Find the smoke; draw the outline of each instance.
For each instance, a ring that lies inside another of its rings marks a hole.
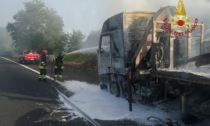
[[[58,1],[54,0],[42,0],[48,8],[52,8],[63,18],[64,24],[64,31],[71,31],[74,29],[82,30],[87,36],[91,31],[97,30],[101,28],[104,21],[111,16],[124,11],[157,11],[161,7],[170,5],[171,6],[177,6],[179,0],[78,0],[62,0]],[[203,23],[210,21],[209,18],[210,17],[208,13],[210,10],[209,4],[210,0],[199,0],[195,1],[189,0],[183,0],[184,2],[187,13],[192,19],[199,18],[199,21],[206,21]],[[28,2],[32,0],[9,0],[5,1],[1,1],[0,5],[1,9],[0,13],[2,16],[0,23],[0,26],[5,27],[7,22],[11,22],[13,15],[19,11],[19,10],[24,9],[24,2]],[[10,9],[7,8],[10,7]]]
[[[131,11],[146,11],[155,12],[162,7],[167,6],[177,6],[178,4],[178,0],[156,0],[158,1],[150,0],[146,0],[148,1],[142,0],[107,0],[98,2],[97,0],[92,0],[93,4],[89,8],[92,16],[88,18],[84,21],[91,22],[91,24],[89,25],[84,26],[84,28],[88,28],[89,30],[89,26],[91,26],[90,31],[94,31],[98,29],[100,30],[102,26],[104,21],[108,18],[114,15],[124,11],[130,12]],[[208,6],[210,0],[202,1],[193,1],[193,3],[189,0],[183,0],[187,14],[187,16],[191,17],[191,21],[193,24],[194,18],[198,18],[200,24],[203,20],[204,23],[210,21],[210,17],[207,12],[209,13],[210,9]],[[86,48],[98,46],[99,38],[100,33],[88,32],[86,41],[81,46],[81,48]],[[210,24],[205,24],[206,27]],[[94,23],[94,26],[90,25]],[[92,21],[87,21],[90,19]]]
[[[93,47],[98,47],[98,45],[100,37],[101,30],[96,30],[98,31],[92,31],[87,37],[84,43],[81,43],[80,46],[81,49]]]
[[[116,14],[126,11],[130,12],[131,11],[151,11],[155,12],[162,7],[167,6],[177,6],[179,0],[78,0],[62,0],[58,1],[54,0],[42,0],[48,8],[53,8],[62,18],[64,22],[64,32],[70,32],[74,29],[76,30],[80,30],[87,36],[86,45],[82,45],[81,48],[88,47],[92,47],[97,46],[99,38],[100,33],[95,35],[91,35],[93,31],[100,31],[103,24],[106,19]],[[183,0],[187,12],[187,16],[191,17],[191,21],[198,17],[199,23],[204,20],[205,27],[210,27],[209,22],[210,22],[210,18],[209,14],[210,10],[209,4],[210,0],[199,0],[195,1],[189,0]],[[1,9],[0,14],[2,15],[0,23],[0,27],[6,27],[7,23],[12,21],[12,16],[20,10],[24,9],[24,2],[28,2],[32,0],[8,0],[6,1],[1,1],[0,5]]]
[[[62,17],[65,25],[65,30],[68,31],[72,31],[72,29],[78,29],[83,31],[86,35],[86,36],[92,31],[100,29],[102,26],[104,21],[108,18],[116,14],[120,13],[124,11],[157,11],[161,6],[161,4],[159,0],[158,1],[150,0],[144,1],[146,0],[87,0],[80,0],[79,2],[75,0],[65,0],[57,1],[48,0],[44,0],[45,4],[49,7],[54,9]]]

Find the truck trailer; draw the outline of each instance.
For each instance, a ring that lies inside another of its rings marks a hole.
[[[97,62],[100,85],[101,89],[107,89],[112,94],[118,97],[122,97],[128,99],[130,103],[135,102],[154,103],[154,102],[167,100],[173,98],[179,98],[182,105],[181,109],[184,112],[189,112],[197,115],[206,116],[210,116],[210,78],[202,75],[177,69],[177,68],[185,66],[189,67],[194,67],[198,69],[192,59],[194,56],[198,56],[207,53],[202,45],[203,39],[204,24],[202,23],[197,25],[196,29],[201,29],[196,31],[196,35],[190,33],[180,36],[175,35],[165,28],[164,19],[170,19],[174,14],[177,7],[169,6],[160,8],[157,12],[123,12],[115,15],[109,18],[104,22],[101,33],[97,55]],[[199,54],[195,55],[194,51],[193,42],[199,43],[200,47]],[[190,23],[189,28],[194,25]],[[170,27],[170,22],[168,22],[168,26]]]

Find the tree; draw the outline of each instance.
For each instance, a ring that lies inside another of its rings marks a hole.
[[[27,48],[36,50],[40,51],[44,48],[48,49],[50,53],[58,47],[55,46],[59,45],[59,40],[63,33],[63,22],[62,18],[58,15],[56,13],[53,9],[48,9],[45,5],[44,3],[39,0],[33,0],[33,1],[25,3],[25,8],[24,10],[20,10],[18,13],[13,16],[13,18],[15,22],[7,24],[7,29],[10,34],[12,37],[13,41],[13,45],[20,50],[23,49],[27,49]]]
[[[101,30],[96,30],[98,31],[92,31],[87,37],[84,43],[81,43],[80,47],[83,48],[98,47],[99,42],[100,38]]]
[[[65,44],[64,42],[65,47],[64,45],[64,50],[66,53],[74,51],[79,49],[79,46],[81,42],[82,42],[85,37],[85,35],[79,30],[73,30],[72,33],[69,33],[65,34],[66,40]]]
[[[7,33],[7,29],[5,28],[0,27],[0,46],[1,44],[0,48],[0,52],[7,51],[13,50],[12,49],[11,45],[12,43],[12,39],[8,32]]]

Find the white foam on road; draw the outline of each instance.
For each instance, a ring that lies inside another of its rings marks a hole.
[[[88,114],[91,118],[105,120],[113,120],[128,119],[135,120],[135,121],[139,120],[147,122],[147,118],[152,116],[157,117],[163,120],[165,120],[169,118],[173,120],[176,120],[179,116],[179,112],[175,113],[169,113],[164,111],[159,108],[152,106],[145,105],[137,103],[133,103],[133,110],[131,113],[129,110],[128,103],[125,99],[116,97],[112,95],[108,92],[100,89],[101,88],[97,85],[89,84],[85,82],[75,81],[65,81],[63,85],[69,90],[73,92],[74,94],[73,96],[69,98],[70,101],[84,112]]]
[[[85,82],[75,81],[65,81],[64,83],[60,82],[56,82],[64,86],[69,90],[75,94],[71,97],[69,99],[73,104],[80,108],[83,112],[87,113],[90,117],[94,119],[109,120],[113,120],[130,119],[135,121],[139,121],[142,123],[148,123],[147,118],[152,116],[165,120],[169,118],[173,120],[177,120],[179,117],[179,112],[170,113],[162,110],[159,108],[151,106],[146,105],[138,104],[137,103],[133,104],[133,110],[131,113],[128,108],[128,103],[125,99],[116,97],[110,94],[110,93],[100,89],[101,88],[97,85],[89,84]],[[2,57],[0,57],[4,59],[12,62],[32,71],[36,73],[40,73],[39,72],[24,65],[18,63],[9,59]],[[65,104],[61,105],[62,108],[67,108],[71,110],[72,108],[63,98],[59,96],[60,100]],[[82,117],[79,113],[73,110],[73,113],[75,113],[75,115],[72,119],[79,117]],[[49,76],[47,78],[51,79]]]

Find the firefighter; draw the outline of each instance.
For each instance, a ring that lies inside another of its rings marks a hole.
[[[40,58],[40,62],[39,67],[40,70],[39,81],[43,81],[41,80],[46,81],[48,81],[46,79],[48,78],[46,77],[47,71],[47,66],[46,61],[47,57],[46,56],[48,51],[45,49],[43,51],[42,49],[42,54]]]
[[[62,80],[63,76],[62,73],[63,75],[63,68],[64,70],[63,61],[63,54],[62,53],[58,53],[60,54],[53,60],[54,66],[54,79],[56,80],[57,79]]]

